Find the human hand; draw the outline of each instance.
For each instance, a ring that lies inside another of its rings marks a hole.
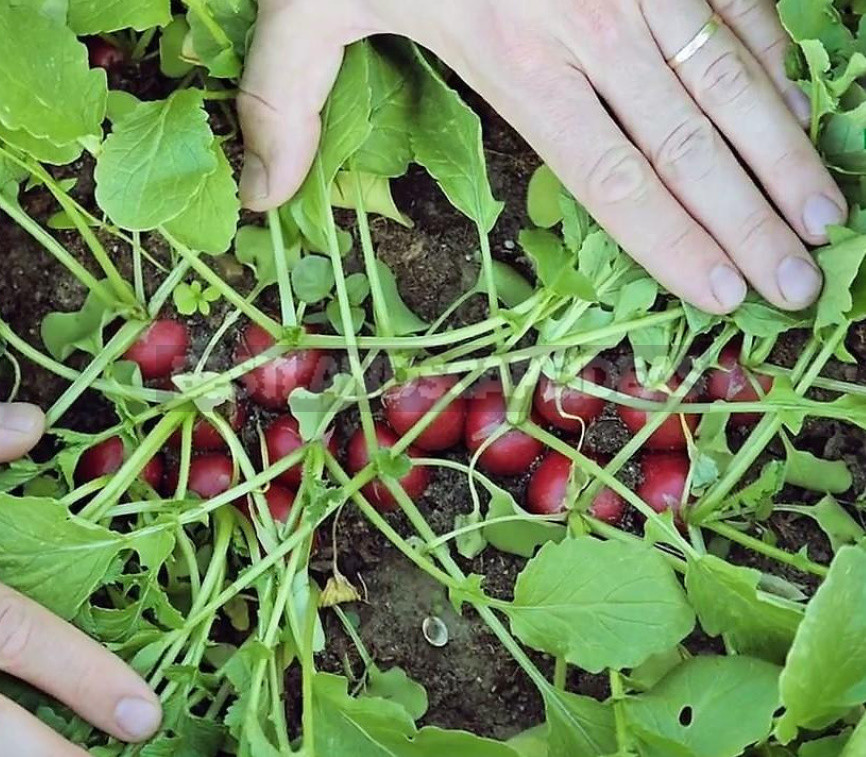
[[[122,741],[140,741],[152,735],[159,726],[161,715],[158,699],[140,677],[92,639],[22,595],[0,584],[0,671],[27,682],[61,701],[90,723]],[[33,757],[84,757],[86,752],[68,742],[11,700],[0,697],[0,732],[3,737],[0,754]],[[17,404],[0,404],[0,462],[8,462],[21,456],[35,445],[44,430],[44,417],[37,407]]]
[[[245,205],[263,211],[283,203],[299,188],[311,165],[320,135],[319,113],[338,74],[344,46],[374,33],[400,33],[431,49],[507,118],[615,239],[666,288],[710,313],[734,311],[746,295],[746,280],[771,303],[790,311],[808,306],[820,292],[822,278],[804,244],[824,244],[826,226],[846,220],[846,202],[802,129],[809,119],[809,99],[785,76],[784,57],[789,43],[771,0],[453,0],[412,4],[399,0],[259,0],[260,14],[238,104],[248,152],[240,190]],[[716,10],[727,23],[680,65],[667,63],[695,40]]]

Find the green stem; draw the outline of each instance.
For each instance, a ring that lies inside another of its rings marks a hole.
[[[290,275],[283,236],[282,223],[277,210],[270,210],[267,216],[273,249],[276,273],[280,295],[280,302],[283,326],[293,327],[297,326],[297,319]]]
[[[357,218],[364,264],[369,283],[377,334],[387,338],[393,337],[394,333],[388,308],[389,304],[386,300],[383,291],[375,252],[366,211],[363,202],[363,190],[360,177],[360,172],[355,171],[355,181]]]
[[[555,660],[555,664],[553,684],[555,688],[561,691],[565,691],[567,683],[568,663],[565,657],[557,656]]]

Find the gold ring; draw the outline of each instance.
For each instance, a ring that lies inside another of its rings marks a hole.
[[[717,14],[713,14],[709,21],[702,27],[691,41],[687,44],[675,55],[666,61],[671,67],[675,68],[685,63],[700,51],[721,28],[723,24],[721,17]]]

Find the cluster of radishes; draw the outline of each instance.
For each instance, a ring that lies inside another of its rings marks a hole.
[[[546,449],[538,439],[516,428],[507,428],[507,401],[500,382],[487,379],[465,393],[454,392],[457,376],[429,376],[386,390],[381,401],[385,422],[374,422],[379,448],[393,448],[435,405],[448,402],[405,451],[411,459],[432,455],[463,445],[476,457],[479,469],[496,476],[515,476],[531,472],[524,505],[529,512],[547,515],[562,513],[568,508],[573,465],[570,457]],[[326,352],[313,349],[295,350],[270,360],[241,377],[249,399],[268,411],[282,412],[263,429],[267,462],[282,460],[304,446],[296,419],[285,412],[290,395],[297,387],[314,388],[325,383],[329,362]],[[691,433],[697,429],[698,414],[671,415],[650,435],[640,461],[642,474],[637,493],[655,511],[680,509],[690,468],[683,420]],[[533,419],[573,438],[598,419],[606,401],[579,388],[591,384],[604,387],[607,377],[601,368],[591,364],[571,385],[559,385],[542,375],[533,397]],[[144,380],[166,382],[185,365],[190,342],[186,326],[174,320],[155,321],[124,356],[139,365]],[[193,455],[188,476],[188,490],[207,499],[231,489],[235,467],[228,454],[225,440],[211,423],[202,417],[194,424],[192,436]],[[736,346],[723,351],[719,366],[708,374],[707,397],[732,402],[754,402],[760,395],[740,362]],[[76,473],[82,483],[114,472],[122,465],[125,454],[122,438],[116,436],[85,452]],[[300,465],[283,472],[267,489],[265,496],[275,519],[286,519],[303,475]],[[253,323],[243,331],[234,351],[238,365],[274,347],[275,339]],[[142,478],[153,488],[170,496],[177,490],[178,472],[161,453],[142,471]],[[605,487],[594,498],[589,512],[600,520],[619,525],[627,509],[622,497]],[[371,455],[363,429],[359,427],[347,442],[346,468],[354,475],[368,465]],[[643,387],[632,370],[621,376],[617,391],[635,399],[665,402],[666,392]],[[399,483],[412,500],[422,496],[431,480],[426,466],[415,463]],[[398,506],[387,486],[376,478],[362,489],[373,505],[385,512]],[[618,416],[633,434],[648,422],[648,412],[617,404]],[[220,410],[236,432],[244,426],[248,415],[244,403],[238,400]],[[736,426],[755,422],[754,415],[740,413],[731,417]],[[768,376],[753,376],[763,391],[769,391],[772,381]],[[326,440],[332,453],[338,452],[333,433]],[[180,447],[179,432],[169,440],[169,447]],[[694,391],[684,398],[684,403],[695,402],[698,396]],[[680,380],[673,378],[667,389],[676,390]],[[599,465],[607,461],[596,456]]]

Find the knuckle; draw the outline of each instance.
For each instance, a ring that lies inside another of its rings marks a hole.
[[[772,212],[767,209],[759,209],[750,214],[740,225],[740,246],[744,249],[751,249],[764,246],[767,239],[773,236],[777,229],[777,221]]]
[[[4,592],[0,595],[0,669],[11,671],[15,669],[27,653],[34,628],[31,614],[29,610],[27,600],[16,594]]]
[[[761,0],[717,0],[716,5],[717,11],[730,22],[746,19],[761,9],[764,4]]]
[[[661,236],[650,252],[652,259],[687,260],[694,255],[694,252],[702,247],[705,241],[701,237],[701,230],[694,224],[689,223],[682,226],[678,226]]]
[[[676,181],[697,181],[705,178],[715,167],[719,153],[719,141],[715,130],[708,118],[695,116],[688,119],[675,128],[662,143],[656,155],[655,162],[660,173],[666,178]]]
[[[753,79],[751,72],[737,52],[733,51],[726,51],[711,62],[704,71],[700,83],[700,91],[706,101],[712,105],[729,105],[743,101],[744,96],[752,91]]]
[[[625,3],[620,0],[570,0],[559,17],[563,19],[572,19],[577,27],[570,36],[576,39],[587,39],[597,49],[621,50],[626,37],[632,29],[627,22]]]
[[[587,184],[590,196],[598,205],[607,205],[638,201],[644,198],[651,184],[650,169],[646,160],[632,146],[620,145],[606,150],[588,173]]]

